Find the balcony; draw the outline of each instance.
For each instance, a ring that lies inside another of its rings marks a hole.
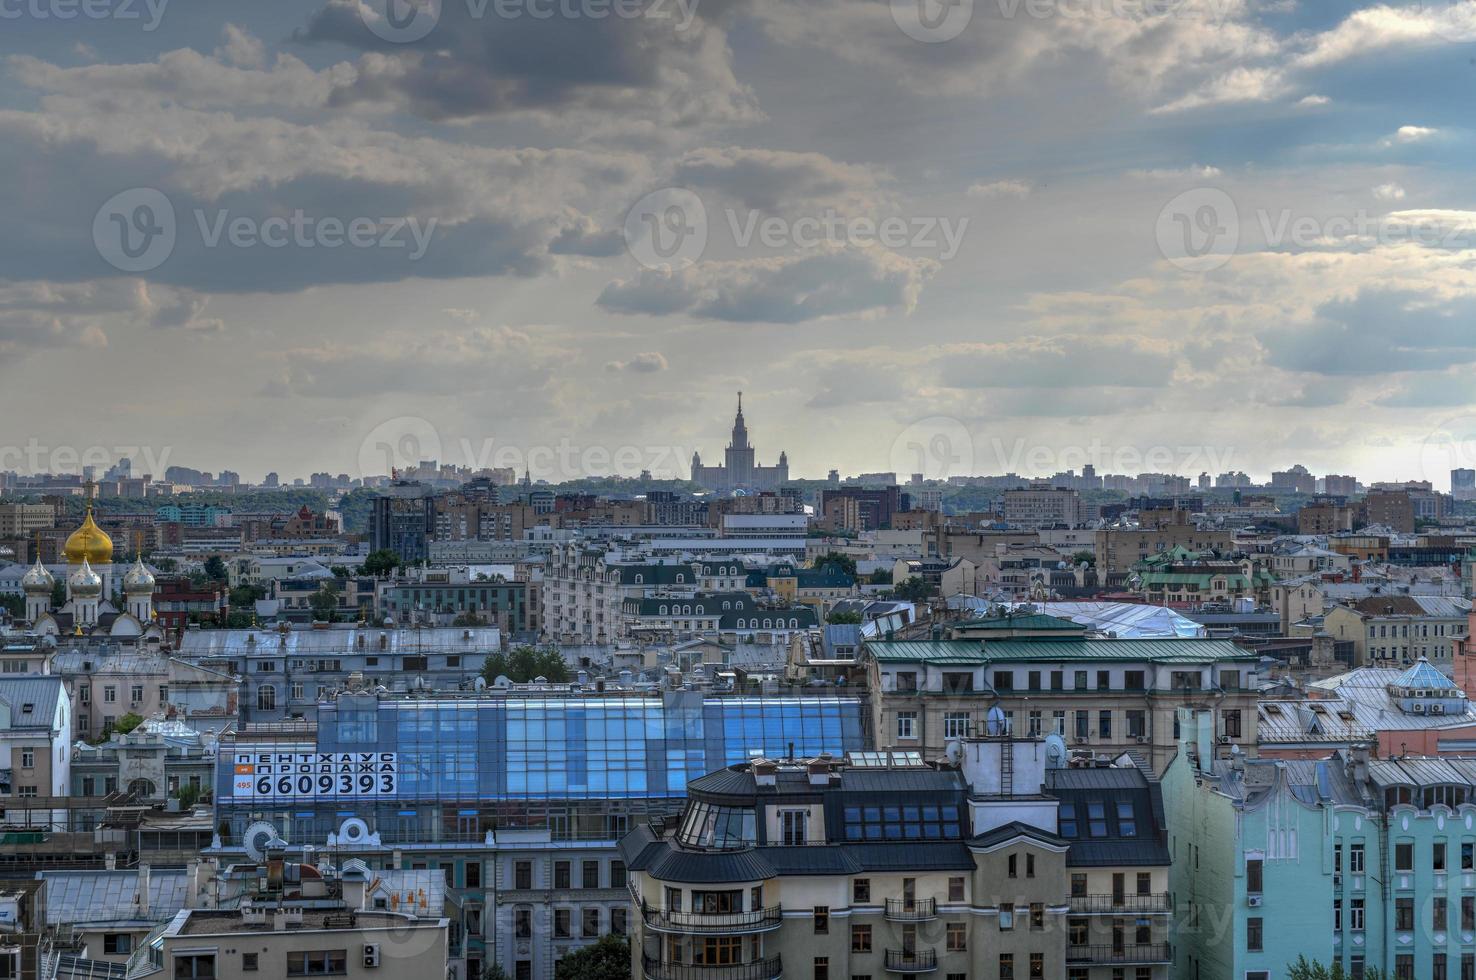
[[[1169,893],[1151,893],[1147,894],[1102,894],[1072,895],[1069,900],[1070,911],[1074,914],[1166,914],[1172,911]]]
[[[641,905],[641,913],[646,925],[656,932],[686,934],[751,934],[777,930],[782,924],[782,912],[780,906],[776,906],[748,912],[720,913],[690,912],[677,912]]]
[[[647,980],[778,980],[782,975],[781,959],[777,957],[743,964],[719,965],[685,964],[665,963],[649,957],[643,957],[643,971]]]
[[[902,899],[887,899],[885,906],[885,918],[892,921],[909,922],[928,921],[936,918],[936,903],[934,898],[917,899],[900,898]]]
[[[1173,962],[1171,943],[1161,943],[1116,945],[1112,944],[1088,945],[1068,945],[1066,959],[1068,963],[1087,963],[1097,965],[1142,965],[1163,964]]]
[[[905,974],[918,974],[932,972],[937,969],[936,951],[931,948],[926,949],[887,949],[885,955],[885,967],[887,971]]]

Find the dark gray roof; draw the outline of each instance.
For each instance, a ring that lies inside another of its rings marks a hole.
[[[1028,838],[1050,846],[1060,847],[1068,845],[1068,841],[1064,838],[1044,830],[1018,821],[1014,821],[978,835],[970,840],[971,845],[981,847],[989,847],[1022,837]]]
[[[1170,857],[1166,842],[1166,824],[1160,783],[1138,767],[1048,769],[1046,791],[1073,809],[1074,825],[1063,817],[1062,834],[1070,842],[1067,866],[1078,867],[1169,865]],[[1092,835],[1088,807],[1092,803],[1102,804],[1101,835]],[[1130,834],[1119,816],[1119,807],[1130,807],[1132,827]]]
[[[911,871],[970,871],[975,867],[966,845],[960,841],[933,841],[894,843],[857,843],[797,846],[767,846],[735,851],[696,851],[678,847],[669,840],[655,840],[648,828],[640,828],[621,841],[621,852],[630,870],[645,871],[661,881],[705,883],[764,880],[780,875],[846,875]]]

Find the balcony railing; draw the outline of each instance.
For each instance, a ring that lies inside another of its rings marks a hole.
[[[890,920],[899,921],[924,921],[936,918],[936,903],[934,898],[916,899],[900,898],[886,900],[885,909],[885,917]]]
[[[1100,894],[1074,895],[1069,898],[1070,912],[1080,914],[1153,913],[1167,913],[1172,911],[1169,893],[1151,893],[1149,894]]]
[[[726,913],[684,912],[671,911],[642,905],[641,910],[645,924],[658,931],[697,934],[751,933],[768,931],[779,928],[782,924],[782,911],[778,905],[754,911]]]
[[[936,951],[931,948],[926,949],[887,949],[885,956],[886,971],[909,974],[931,972],[937,969]]]
[[[1169,963],[1173,957],[1170,943],[1161,943],[1116,945],[1112,944],[1068,945],[1066,958],[1068,962],[1121,965]]]
[[[643,971],[647,980],[778,980],[783,972],[780,958],[776,957],[742,964],[719,965],[665,963],[650,957],[643,957]]]

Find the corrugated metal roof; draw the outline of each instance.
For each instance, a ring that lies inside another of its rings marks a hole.
[[[979,664],[1006,661],[1032,662],[1091,661],[1139,661],[1162,663],[1254,662],[1257,657],[1224,639],[1005,639],[976,641],[868,641],[867,647],[880,662],[920,662],[934,664]]]
[[[363,652],[394,654],[462,653],[497,649],[500,645],[500,630],[494,627],[423,627],[419,629],[392,627],[355,627],[344,629],[322,629],[279,631],[259,629],[199,630],[185,631],[178,653],[181,658],[268,656],[306,656],[316,654],[342,654],[360,650],[358,640],[363,637]]]
[[[0,679],[0,699],[11,706],[10,729],[51,729],[60,698],[65,697],[61,678],[53,676]],[[25,711],[25,705],[32,705],[30,713]]]

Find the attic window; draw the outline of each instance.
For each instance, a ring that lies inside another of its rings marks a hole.
[[[1274,704],[1265,704],[1264,707],[1265,712],[1269,715],[1281,715],[1281,710],[1279,706]]]
[[[25,702],[22,707],[22,715],[28,715],[34,713],[34,703],[30,702]]]
[[[1354,718],[1353,714],[1348,711],[1339,711],[1338,714],[1340,719],[1346,722],[1352,722]]]
[[[1310,710],[1315,714],[1322,715],[1326,715],[1326,710],[1323,706],[1314,704],[1310,706]]]

